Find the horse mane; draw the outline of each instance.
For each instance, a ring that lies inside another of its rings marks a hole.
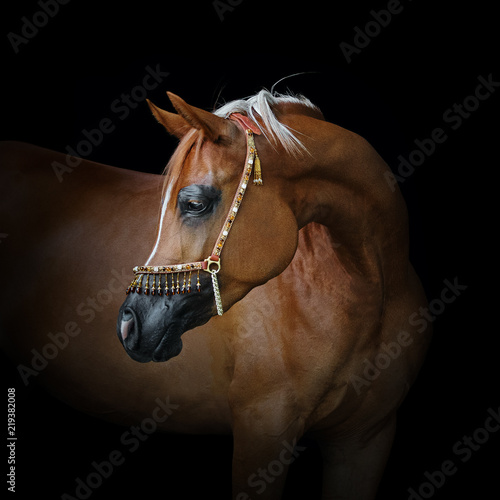
[[[255,95],[242,99],[234,100],[223,105],[214,111],[214,114],[227,119],[233,113],[244,113],[258,125],[262,132],[269,142],[282,146],[287,153],[295,157],[299,157],[308,152],[306,148],[300,140],[295,135],[296,131],[280,122],[276,115],[276,111],[280,108],[290,107],[290,105],[301,106],[314,114],[322,117],[321,112],[311,101],[302,95],[272,93],[264,89]],[[261,127],[256,115],[258,115],[266,128]]]

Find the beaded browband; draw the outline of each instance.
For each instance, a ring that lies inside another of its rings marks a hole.
[[[171,295],[191,292],[191,283],[194,273],[196,277],[196,291],[201,292],[200,277],[200,270],[210,272],[218,315],[222,315],[223,311],[221,298],[218,284],[217,275],[221,267],[220,256],[224,245],[237,214],[247,187],[253,168],[254,170],[254,185],[263,185],[260,164],[253,136],[254,134],[261,135],[260,129],[247,117],[238,113],[234,113],[229,118],[235,121],[246,131],[247,153],[245,167],[226,219],[217,239],[211,255],[203,261],[162,266],[138,266],[133,269],[135,278],[125,292],[140,294],[143,290],[145,295]]]

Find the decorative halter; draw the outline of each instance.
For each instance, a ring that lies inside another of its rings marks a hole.
[[[238,123],[246,133],[247,153],[244,169],[234,198],[222,229],[217,239],[211,255],[202,261],[180,264],[174,264],[163,266],[138,266],[133,269],[135,278],[125,292],[140,294],[143,290],[145,295],[171,295],[183,293],[190,293],[192,288],[191,283],[194,273],[196,273],[196,291],[201,292],[200,275],[200,270],[210,273],[211,277],[217,310],[219,317],[223,314],[222,302],[217,278],[217,274],[220,270],[221,266],[220,256],[246,191],[253,167],[255,166],[253,183],[259,186],[263,184],[261,173],[261,167],[254,140],[253,134],[261,135],[261,131],[249,118],[238,113],[233,113],[229,118]]]

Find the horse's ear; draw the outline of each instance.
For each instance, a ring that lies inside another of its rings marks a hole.
[[[182,99],[171,92],[167,92],[167,94],[177,112],[193,127],[204,132],[209,139],[214,142],[218,140],[223,136],[231,138],[235,131],[235,127],[232,122],[207,111],[195,107],[188,104]]]
[[[186,122],[182,116],[177,114],[166,111],[160,108],[155,105],[148,99],[146,99],[149,107],[155,117],[159,123],[163,125],[168,132],[173,135],[180,139],[188,132],[191,128],[190,124]]]

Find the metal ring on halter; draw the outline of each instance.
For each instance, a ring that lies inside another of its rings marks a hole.
[[[202,270],[204,270],[213,274],[219,273],[221,265],[219,256],[212,255],[203,261],[207,263],[207,267]],[[211,268],[212,264],[216,266],[214,270]]]

